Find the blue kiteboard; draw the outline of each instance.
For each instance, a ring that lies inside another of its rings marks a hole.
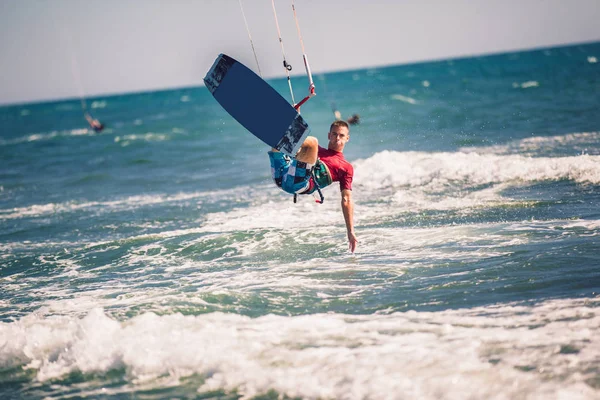
[[[204,78],[205,85],[225,110],[250,132],[268,145],[292,156],[296,154],[302,143],[310,131],[308,125],[294,107],[283,98],[279,93],[260,77],[244,65],[232,58],[224,54],[220,54]]]

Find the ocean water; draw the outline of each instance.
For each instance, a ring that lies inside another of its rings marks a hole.
[[[354,165],[355,226],[359,244],[355,255],[348,252],[338,187],[327,187],[323,206],[303,195],[297,204],[271,182],[266,147],[227,115],[204,87],[87,99],[88,107],[107,127],[101,134],[88,130],[78,99],[0,107],[0,399],[135,398],[268,399],[600,399],[600,42],[573,46],[316,75],[317,96],[301,109],[315,136],[325,144],[333,101],[345,117],[359,112],[363,123],[352,128],[345,155]],[[307,86],[304,77],[292,79],[297,93]],[[284,79],[269,82],[288,97]]]

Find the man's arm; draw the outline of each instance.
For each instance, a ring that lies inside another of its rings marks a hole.
[[[358,242],[354,232],[353,219],[353,205],[351,196],[353,191],[347,189],[343,189],[341,193],[342,197],[341,204],[347,230],[347,234],[349,243],[349,249],[353,254],[355,250]]]

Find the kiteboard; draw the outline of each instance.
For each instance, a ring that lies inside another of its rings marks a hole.
[[[220,54],[204,78],[205,85],[215,98],[226,111],[251,133],[268,145],[289,155],[294,156],[310,131],[308,125],[295,108],[282,97],[279,93],[260,77],[240,62],[225,54]]]

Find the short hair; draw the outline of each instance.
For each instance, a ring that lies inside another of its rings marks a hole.
[[[345,127],[349,132],[350,130],[349,124],[345,121],[341,120],[337,120],[333,122],[330,127],[330,131],[335,127]]]

